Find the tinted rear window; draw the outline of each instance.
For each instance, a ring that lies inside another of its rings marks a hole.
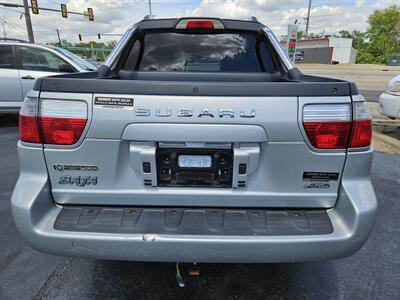
[[[189,72],[269,72],[271,73],[276,71],[269,51],[264,41],[260,40],[253,34],[238,34],[234,33],[218,34],[193,34],[171,33],[148,33],[141,40],[137,40],[133,46],[125,65],[127,69],[133,69],[145,71],[166,71]]]

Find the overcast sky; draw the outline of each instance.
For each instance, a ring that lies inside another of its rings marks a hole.
[[[140,20],[149,13],[148,0],[98,0],[94,1],[76,0],[38,0],[39,6],[58,9],[61,3],[67,4],[68,10],[82,12],[89,7],[93,8],[95,16],[95,22],[90,22],[82,16],[70,14],[68,19],[61,18],[61,13],[40,11],[39,15],[31,15],[35,37],[39,43],[52,42],[57,41],[56,28],[60,30],[62,38],[72,42],[78,42],[78,34],[95,35],[99,33],[123,33],[129,25]],[[308,0],[153,0],[152,13],[157,17],[162,18],[188,16],[200,16],[245,19],[255,16],[263,23],[269,26],[278,36],[286,33],[288,23],[293,23],[297,18],[300,23],[300,30],[304,28],[304,19],[307,14]],[[340,29],[355,30],[365,30],[367,25],[367,17],[375,9],[385,8],[391,4],[400,4],[400,0],[312,0],[310,31],[316,33],[337,33]],[[24,9],[6,8],[0,7],[0,22],[3,22],[8,37],[27,39],[25,21],[21,14]],[[2,2],[22,3],[22,0],[5,0]],[[3,36],[3,31],[0,26],[0,36]],[[90,37],[84,37],[87,42]],[[94,41],[98,37],[92,37]]]

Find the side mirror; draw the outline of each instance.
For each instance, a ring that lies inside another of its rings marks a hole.
[[[71,73],[76,72],[76,71],[71,65],[67,64],[62,64],[59,66],[59,70],[60,72]]]

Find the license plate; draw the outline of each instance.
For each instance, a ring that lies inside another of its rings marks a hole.
[[[197,155],[180,155],[178,158],[178,163],[179,167],[186,168],[210,168],[212,164],[212,160],[211,156]]]

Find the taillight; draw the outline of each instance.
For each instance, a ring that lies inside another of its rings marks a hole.
[[[208,20],[190,20],[192,21],[188,21],[186,25],[186,29],[192,30],[195,29],[205,29],[207,30],[214,29],[214,25],[212,21]]]
[[[311,144],[318,149],[346,149],[347,147],[350,136],[351,124],[351,111],[350,104],[309,104],[303,107],[303,125],[308,138]]]
[[[19,115],[19,131],[20,139],[25,142],[34,143],[40,143],[40,139],[38,123],[37,112],[37,98],[26,97],[21,107]]]
[[[366,147],[371,145],[372,133],[372,120],[370,112],[368,106],[366,102],[362,101],[363,102],[354,102],[353,107],[353,122],[352,135],[350,144],[350,148],[355,148]]]
[[[20,114],[20,137],[23,142],[39,143],[61,145],[71,145],[76,143],[80,138],[85,128],[87,120],[87,106],[85,102],[79,101],[69,101],[44,99],[40,103],[40,109],[37,113],[37,99],[31,98],[26,98],[22,106]],[[32,107],[35,107],[34,111]]]
[[[79,101],[73,101],[53,100],[45,99],[41,101],[40,108],[39,128],[41,133],[42,143],[47,144],[68,145],[75,144],[80,138],[84,130],[87,120],[87,106],[85,102]]]
[[[225,28],[221,21],[216,19],[184,19],[180,21],[179,21],[177,25],[176,24],[176,29],[197,30],[206,30],[223,29]]]
[[[352,110],[350,104],[308,104],[303,107],[303,125],[309,141],[314,148],[321,149],[342,149],[367,147],[371,145],[372,131],[372,125],[370,113],[366,102],[353,102],[353,119],[352,116]]]

